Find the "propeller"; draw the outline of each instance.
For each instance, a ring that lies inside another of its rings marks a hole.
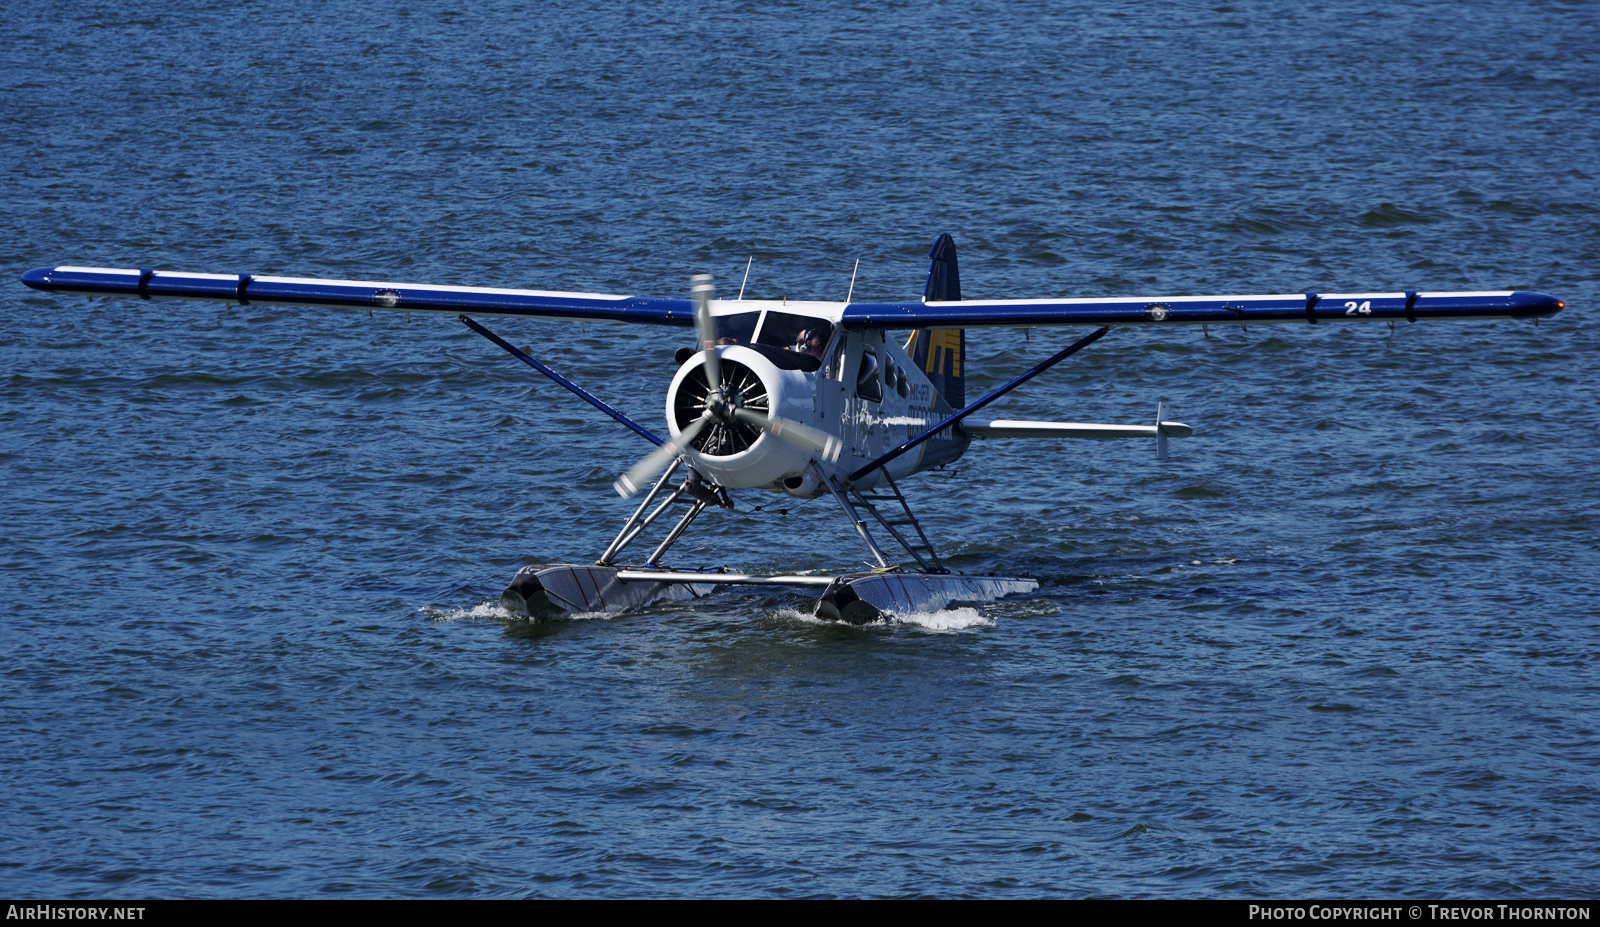
[[[769,417],[741,408],[733,411],[733,416],[798,448],[815,453],[828,460],[834,459],[842,448],[842,442],[833,436],[818,429],[781,417]]]
[[[710,274],[698,274],[693,276],[691,290],[695,308],[695,323],[709,387],[713,395],[721,389],[720,358],[716,350],[718,338],[716,323],[710,311],[709,302],[714,289],[713,278]]]
[[[832,460],[842,451],[842,442],[823,431],[785,418],[765,415],[737,404],[737,398],[724,392],[716,323],[709,306],[714,287],[712,275],[698,274],[693,277],[691,290],[695,308],[695,325],[708,387],[704,411],[674,437],[642,459],[614,482],[613,488],[625,498],[634,496],[663,470],[674,457],[685,454],[693,466],[699,457],[692,443],[707,425],[731,426],[737,419],[800,450]]]
[[[678,436],[665,442],[636,464],[614,482],[613,488],[625,498],[631,498],[645,485],[652,481],[673,458],[681,454],[695,455],[690,444],[703,427],[711,421],[713,417],[709,410],[681,431]]]

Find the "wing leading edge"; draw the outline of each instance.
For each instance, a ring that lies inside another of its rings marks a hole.
[[[241,305],[264,303],[503,316],[606,321],[693,326],[694,310],[690,300],[531,290],[228,274],[187,273],[146,269],[121,269],[62,266],[29,271],[21,277],[27,286],[47,292],[193,299],[235,302]]]
[[[1427,292],[1408,291],[1386,293],[1144,297],[1097,299],[852,303],[843,310],[842,326],[854,330],[872,329],[1020,327],[1095,325],[1227,324],[1231,323],[1448,320],[1549,317],[1564,309],[1564,302],[1545,294],[1521,291],[1466,292]]]

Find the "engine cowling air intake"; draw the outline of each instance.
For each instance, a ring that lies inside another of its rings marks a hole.
[[[741,344],[717,347],[720,380],[718,389],[711,388],[703,353],[697,353],[679,369],[667,391],[666,414],[674,440],[704,416],[708,420],[687,443],[698,456],[695,466],[706,476],[729,489],[760,487],[804,472],[814,454],[763,429],[750,419],[805,421],[815,418],[813,396],[801,369],[782,369],[756,349]]]

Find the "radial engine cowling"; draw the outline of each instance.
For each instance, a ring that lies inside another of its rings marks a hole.
[[[690,444],[701,458],[695,467],[717,483],[731,489],[760,487],[803,472],[811,459],[811,454],[744,421],[718,419],[708,422]],[[739,344],[718,348],[722,392],[730,403],[768,417],[778,417],[815,425],[815,401],[805,372],[782,369],[756,350]],[[667,392],[666,413],[673,438],[705,412],[710,391],[702,353],[697,353],[678,370]]]

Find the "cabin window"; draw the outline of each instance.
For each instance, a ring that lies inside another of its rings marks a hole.
[[[883,360],[883,381],[886,391],[891,388],[901,398],[907,398],[909,391],[907,379],[905,371],[893,361],[892,356],[886,354]]]
[[[862,399],[873,402],[881,402],[884,396],[879,361],[875,351],[869,348],[863,351],[857,375],[857,395]]]
[[[840,338],[829,351],[826,357],[823,375],[827,379],[844,382],[845,377],[848,342],[846,338]]]

